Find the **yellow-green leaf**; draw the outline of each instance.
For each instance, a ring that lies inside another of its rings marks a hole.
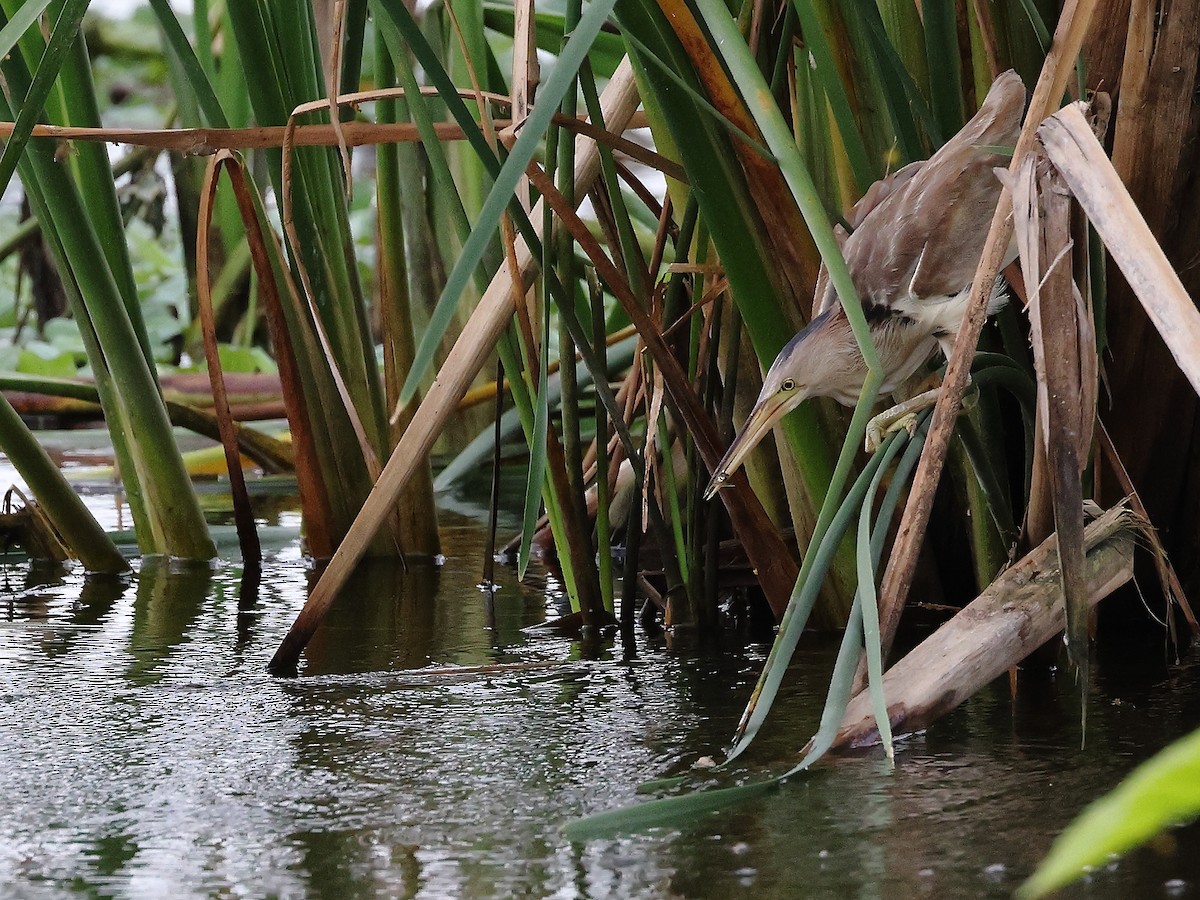
[[[1113,791],[1090,805],[1055,842],[1043,863],[1018,892],[1020,898],[1040,897],[1069,883],[1085,873],[1087,869],[1104,863],[1111,855],[1122,853],[1146,841],[1168,827],[1188,821],[1200,814],[1200,729],[1174,743],[1135,770]]]

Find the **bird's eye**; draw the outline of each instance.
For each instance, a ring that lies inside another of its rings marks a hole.
[[[796,380],[789,378],[782,382],[781,391],[786,392],[793,392],[796,388]]]

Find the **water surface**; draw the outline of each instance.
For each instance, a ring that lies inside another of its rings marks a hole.
[[[477,522],[449,512],[443,518],[447,562],[440,568],[371,567],[357,578],[314,641],[297,679],[271,678],[264,667],[304,599],[309,579],[296,541],[285,539],[270,552],[256,589],[233,562],[196,573],[148,566],[128,585],[33,575],[21,564],[0,569],[0,897],[114,896],[123,897],[907,897],[1008,896],[1086,800],[1116,783],[1138,760],[1200,722],[1197,660],[1124,669],[1100,653],[1090,700],[1088,746],[1081,750],[1072,688],[1049,677],[1025,678],[1015,704],[1004,680],[899,749],[895,772],[876,754],[840,760],[759,800],[673,828],[574,844],[560,830],[581,815],[635,802],[638,783],[681,772],[725,747],[765,655],[764,646],[670,646],[641,637],[635,661],[611,645],[589,660],[569,638],[527,629],[551,615],[544,588],[521,586],[507,569],[492,599],[478,588],[484,534]],[[815,725],[836,646],[830,640],[807,640],[773,717],[736,776],[748,778],[788,767]],[[1191,826],[1094,874],[1069,897],[1194,896],[1200,888],[1200,832]]]

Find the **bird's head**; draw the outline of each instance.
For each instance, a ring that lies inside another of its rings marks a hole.
[[[705,500],[714,497],[754,448],[782,417],[809,397],[823,395],[830,369],[839,368],[838,360],[831,358],[835,347],[829,339],[832,335],[832,313],[825,313],[815,319],[782,350],[764,377],[763,387],[749,416],[717,467],[705,491]]]

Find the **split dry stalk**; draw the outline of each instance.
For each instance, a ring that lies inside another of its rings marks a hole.
[[[1051,160],[1063,176],[1169,349],[1179,367],[1196,391],[1200,394],[1200,314],[1080,110],[1072,105],[1046,120],[1037,132]]]
[[[1052,531],[1058,534],[1063,588],[1067,612],[1068,647],[1081,684],[1087,684],[1088,607],[1084,589],[1083,502],[1081,478],[1091,441],[1097,371],[1094,333],[1073,277],[1070,227],[1071,199],[1060,176],[1041,153],[1030,153],[1007,185],[1013,196],[1013,220],[1024,276],[1037,385],[1036,445],[1028,520],[1028,540],[1041,543]]]

